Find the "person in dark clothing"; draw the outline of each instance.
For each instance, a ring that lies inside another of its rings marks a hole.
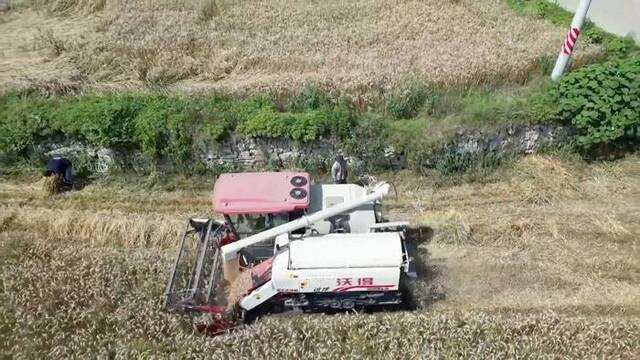
[[[347,174],[347,165],[346,161],[341,153],[335,156],[335,161],[331,169],[331,174],[335,184],[346,184],[348,172]]]
[[[330,228],[329,233],[350,233],[350,222],[349,224],[350,216],[348,215],[337,215],[327,219],[330,223]]]
[[[73,169],[71,161],[63,157],[55,156],[49,160],[47,166],[47,170],[42,174],[46,177],[53,176],[58,176],[62,177],[64,186],[70,188],[73,184]]]

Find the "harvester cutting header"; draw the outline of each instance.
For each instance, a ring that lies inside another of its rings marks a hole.
[[[217,321],[210,330],[217,333],[242,321],[248,322],[263,314],[292,310],[305,311],[321,311],[397,305],[403,302],[403,283],[414,274],[404,241],[408,222],[388,222],[382,217],[381,201],[390,191],[390,184],[380,183],[364,186],[353,184],[311,184],[309,174],[302,172],[225,173],[217,180],[213,193],[214,210],[224,216],[224,221],[208,219],[191,219],[180,242],[176,259],[171,271],[165,294],[165,306],[170,312],[214,314]]]

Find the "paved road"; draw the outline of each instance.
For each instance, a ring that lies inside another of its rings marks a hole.
[[[637,43],[640,43],[640,0],[592,0],[588,15],[591,20],[599,26],[610,32],[621,35],[630,35],[635,39]],[[580,0],[562,0],[554,1],[574,13]]]

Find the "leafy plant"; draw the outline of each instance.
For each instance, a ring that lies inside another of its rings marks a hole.
[[[577,144],[585,148],[610,143],[615,143],[630,137],[636,137],[640,123],[640,58],[635,57],[627,60],[619,60],[590,66],[576,70],[566,75],[550,91],[550,101],[557,104],[556,115],[560,120],[572,122],[577,131]]]
[[[288,103],[288,107],[290,111],[298,112],[308,110],[316,110],[322,106],[326,106],[330,104],[330,100],[326,92],[320,88],[320,86],[313,82],[306,82],[303,87],[300,93],[290,98]]]
[[[28,157],[34,143],[55,139],[63,141],[74,140],[93,146],[137,150],[141,150],[151,164],[159,162],[174,165],[193,164],[195,149],[208,148],[235,130],[240,134],[253,137],[286,138],[301,142],[307,142],[322,138],[339,139],[348,136],[355,123],[354,114],[347,104],[341,101],[322,101],[322,105],[311,110],[312,104],[295,112],[278,112],[271,97],[265,94],[239,98],[214,93],[190,98],[153,92],[140,94],[92,93],[80,96],[45,97],[37,94],[12,92],[0,96],[0,151],[9,154],[2,159],[13,159],[17,156]]]
[[[279,113],[274,110],[269,108],[259,110],[245,122],[241,123],[238,127],[238,131],[242,134],[252,137],[263,137],[274,138],[283,137],[302,142],[307,142],[328,136],[342,136],[348,131],[351,126],[351,118],[344,108],[338,107],[336,108],[323,108],[318,110],[301,113]]]
[[[272,109],[261,109],[238,127],[238,130],[243,134],[252,137],[281,137],[285,135],[287,130],[288,124],[290,122],[290,118],[283,116]]]
[[[394,117],[398,119],[406,119],[416,116],[420,110],[425,109],[428,113],[433,109],[436,98],[435,94],[424,83],[414,80],[410,80],[402,83],[385,96],[385,100],[386,110]]]
[[[135,123],[136,129],[136,134],[143,151],[148,155],[154,158],[170,153],[180,154],[183,159],[184,153],[180,149],[185,143],[184,128],[185,118],[181,104],[173,99],[170,101],[163,97],[158,96],[150,97],[145,103],[144,109],[138,116]]]
[[[375,114],[366,114],[359,122],[353,131],[351,136],[344,141],[345,149],[351,154],[355,156],[362,161],[361,169],[357,169],[366,172],[380,170],[388,168],[389,164],[385,156],[385,151],[390,144],[385,136],[380,135],[384,133],[386,126],[384,118]]]
[[[0,150],[15,153],[19,153],[31,145],[38,134],[45,134],[50,133],[48,126],[49,120],[48,115],[53,109],[52,103],[41,97],[37,96],[26,99],[16,94],[11,94],[0,97],[0,135]]]

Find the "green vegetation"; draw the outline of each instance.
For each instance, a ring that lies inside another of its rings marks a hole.
[[[414,159],[446,142],[462,126],[467,128],[495,126],[509,122],[529,120],[527,99],[537,88],[513,93],[508,89],[483,88],[460,92],[428,90],[429,96],[424,96],[428,89],[411,83],[392,90],[379,106],[365,111],[358,111],[345,100],[332,98],[312,85],[306,86],[301,93],[289,98],[284,107],[279,107],[275,98],[266,94],[240,98],[221,95],[216,93],[192,97],[154,93],[95,93],[78,96],[46,97],[36,94],[14,92],[0,96],[0,130],[4,135],[0,140],[0,149],[9,159],[28,158],[33,150],[32,144],[50,141],[61,142],[73,140],[93,146],[139,150],[151,161],[169,161],[184,168],[190,168],[196,150],[203,144],[213,145],[232,133],[251,137],[274,138],[286,138],[299,142],[308,142],[324,138],[342,143],[351,153],[360,155],[370,169],[386,168],[383,152],[390,145]],[[398,114],[408,115],[410,119],[398,119]],[[418,167],[425,162],[413,161]]]
[[[397,87],[388,93],[385,99],[385,105],[388,113],[397,119],[406,119],[414,117],[421,111],[428,113],[432,112],[438,97],[433,90],[428,88],[425,84],[414,79],[410,79],[402,83]]]
[[[535,118],[572,124],[576,131],[576,144],[586,151],[604,147],[616,147],[637,146],[640,120],[640,48],[630,37],[622,37],[606,32],[588,20],[583,27],[580,39],[586,43],[602,45],[605,49],[604,61],[573,70],[565,75],[560,81],[550,86],[547,92],[536,95],[532,100],[532,110]],[[571,22],[573,15],[556,4],[542,0],[506,0],[510,6],[521,13],[545,19],[556,25],[567,26]]]
[[[317,110],[312,110],[297,112],[287,112],[281,113],[270,107],[262,108],[246,120],[239,125],[237,129],[240,134],[252,137],[275,138],[281,137],[288,138],[300,142],[307,142],[320,139],[326,136],[341,137],[345,135],[352,127],[350,110],[344,105],[338,106],[330,106],[322,107]]]
[[[93,94],[76,97],[49,97],[12,93],[0,97],[0,130],[4,135],[0,141],[0,150],[16,154],[26,155],[32,143],[47,139],[72,139],[95,146],[116,147],[131,147],[139,149],[151,159],[168,159],[182,165],[190,156],[193,146],[200,141],[218,141],[234,129],[243,135],[257,137],[284,137],[303,142],[331,136],[343,136],[351,126],[350,109],[343,103],[325,104],[316,108],[291,112],[276,112],[274,101],[269,96],[255,96],[241,99],[224,96],[218,94],[189,98],[183,96],[152,93],[144,94],[127,94],[107,93]]]
[[[502,158],[493,154],[474,157],[453,154],[438,163],[433,163],[433,153],[443,148],[462,128],[466,131],[477,129],[490,130],[505,124],[549,122],[571,124],[577,131],[576,143],[588,152],[593,146],[627,144],[636,140],[640,108],[638,100],[640,61],[636,55],[624,59],[612,60],[572,71],[555,84],[541,78],[522,86],[483,86],[466,89],[438,89],[410,80],[380,96],[378,104],[371,104],[367,110],[359,110],[345,99],[332,97],[314,84],[306,84],[301,92],[284,100],[268,93],[240,98],[213,93],[191,97],[158,93],[92,93],[79,96],[46,97],[38,94],[13,92],[0,97],[0,149],[8,159],[29,157],[33,143],[55,140],[74,140],[94,146],[140,150],[150,160],[167,162],[178,165],[180,169],[200,171],[194,163],[199,148],[216,144],[231,133],[249,137],[286,138],[302,143],[323,139],[330,139],[339,143],[350,153],[358,156],[367,170],[379,170],[389,166],[384,154],[389,145],[405,155],[412,169],[436,168],[445,173],[459,173],[480,166],[499,164]]]
[[[571,121],[577,131],[576,143],[584,148],[595,146],[611,144],[615,145],[627,141],[637,141],[638,131],[640,124],[640,57],[623,60],[618,60],[600,64],[591,65],[574,71],[566,75],[549,92],[549,101],[557,105],[554,109],[554,116],[561,121]]]

